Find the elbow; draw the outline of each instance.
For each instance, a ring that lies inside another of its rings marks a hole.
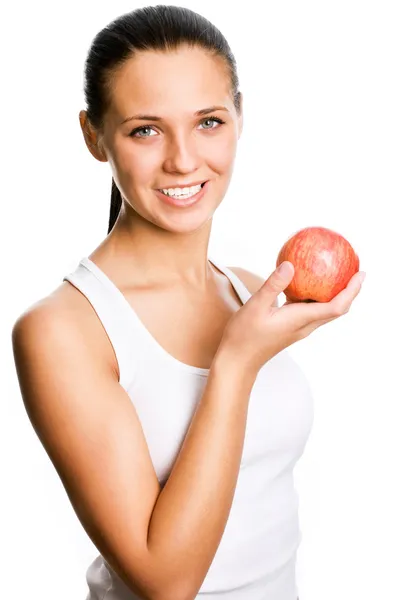
[[[167,593],[167,594],[163,593],[155,598],[153,599],[156,600],[195,600],[197,594],[196,593],[192,593],[188,594],[187,592],[182,592],[184,593],[173,593],[171,594]]]
[[[204,577],[193,572],[189,565],[183,564],[182,556],[175,555],[171,559],[164,551],[162,558],[159,556],[155,557],[153,553],[146,569],[147,593],[146,600],[195,600],[202,583]],[[151,580],[154,585],[148,584]],[[177,569],[175,565],[181,565]],[[151,585],[152,590],[148,589]]]
[[[186,584],[186,581],[185,585],[176,582],[169,590],[164,590],[152,598],[151,600],[195,600],[198,592],[193,590],[193,585],[189,588]]]

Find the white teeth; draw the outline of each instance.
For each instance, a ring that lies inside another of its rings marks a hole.
[[[173,188],[163,189],[161,190],[165,195],[178,197],[185,196],[189,197],[199,192],[201,188],[201,184],[199,185],[190,187],[182,188]]]

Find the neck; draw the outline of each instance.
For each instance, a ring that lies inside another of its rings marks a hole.
[[[204,292],[209,286],[214,273],[208,261],[208,247],[212,224],[212,219],[206,222],[203,227],[190,233],[182,232],[171,232],[156,225],[143,218],[135,212],[128,214],[122,209],[112,230],[107,237],[93,254],[101,258],[103,263],[112,263],[123,281],[127,281],[132,278],[146,286],[184,286]]]

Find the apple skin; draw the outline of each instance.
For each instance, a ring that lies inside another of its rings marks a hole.
[[[307,227],[297,232],[285,242],[279,253],[276,263],[277,268],[283,261],[290,261],[296,270],[290,285],[284,290],[285,297],[291,302],[306,301],[328,302],[344,289],[353,275],[359,271],[359,258],[349,242],[340,234],[330,229],[323,227]]]

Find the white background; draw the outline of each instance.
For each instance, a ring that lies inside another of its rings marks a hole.
[[[315,424],[304,454],[295,470],[303,538],[298,557],[299,600],[388,600],[400,598],[399,564],[400,508],[399,363],[399,278],[398,233],[400,133],[400,23],[398,2],[358,0],[219,3],[202,1],[181,3],[210,19],[226,36],[237,59],[245,119],[231,186],[214,218],[210,252],[224,264],[241,266],[266,277],[274,268],[276,256],[284,241],[299,228],[314,225],[330,227],[346,237],[360,256],[360,269],[368,272],[362,291],[347,315],[323,327],[291,348],[291,353],[305,371],[315,395]],[[10,4],[1,8],[2,134],[1,337],[0,423],[1,429],[1,595],[8,600],[31,598],[43,600],[84,600],[87,592],[85,571],[97,552],[74,513],[61,482],[29,422],[20,395],[11,348],[11,325],[28,306],[52,292],[83,256],[87,256],[107,234],[111,181],[110,164],[97,162],[86,149],[77,117],[83,107],[83,66],[92,39],[112,18],[143,5],[132,2],[95,0],[74,5],[40,2]]]

